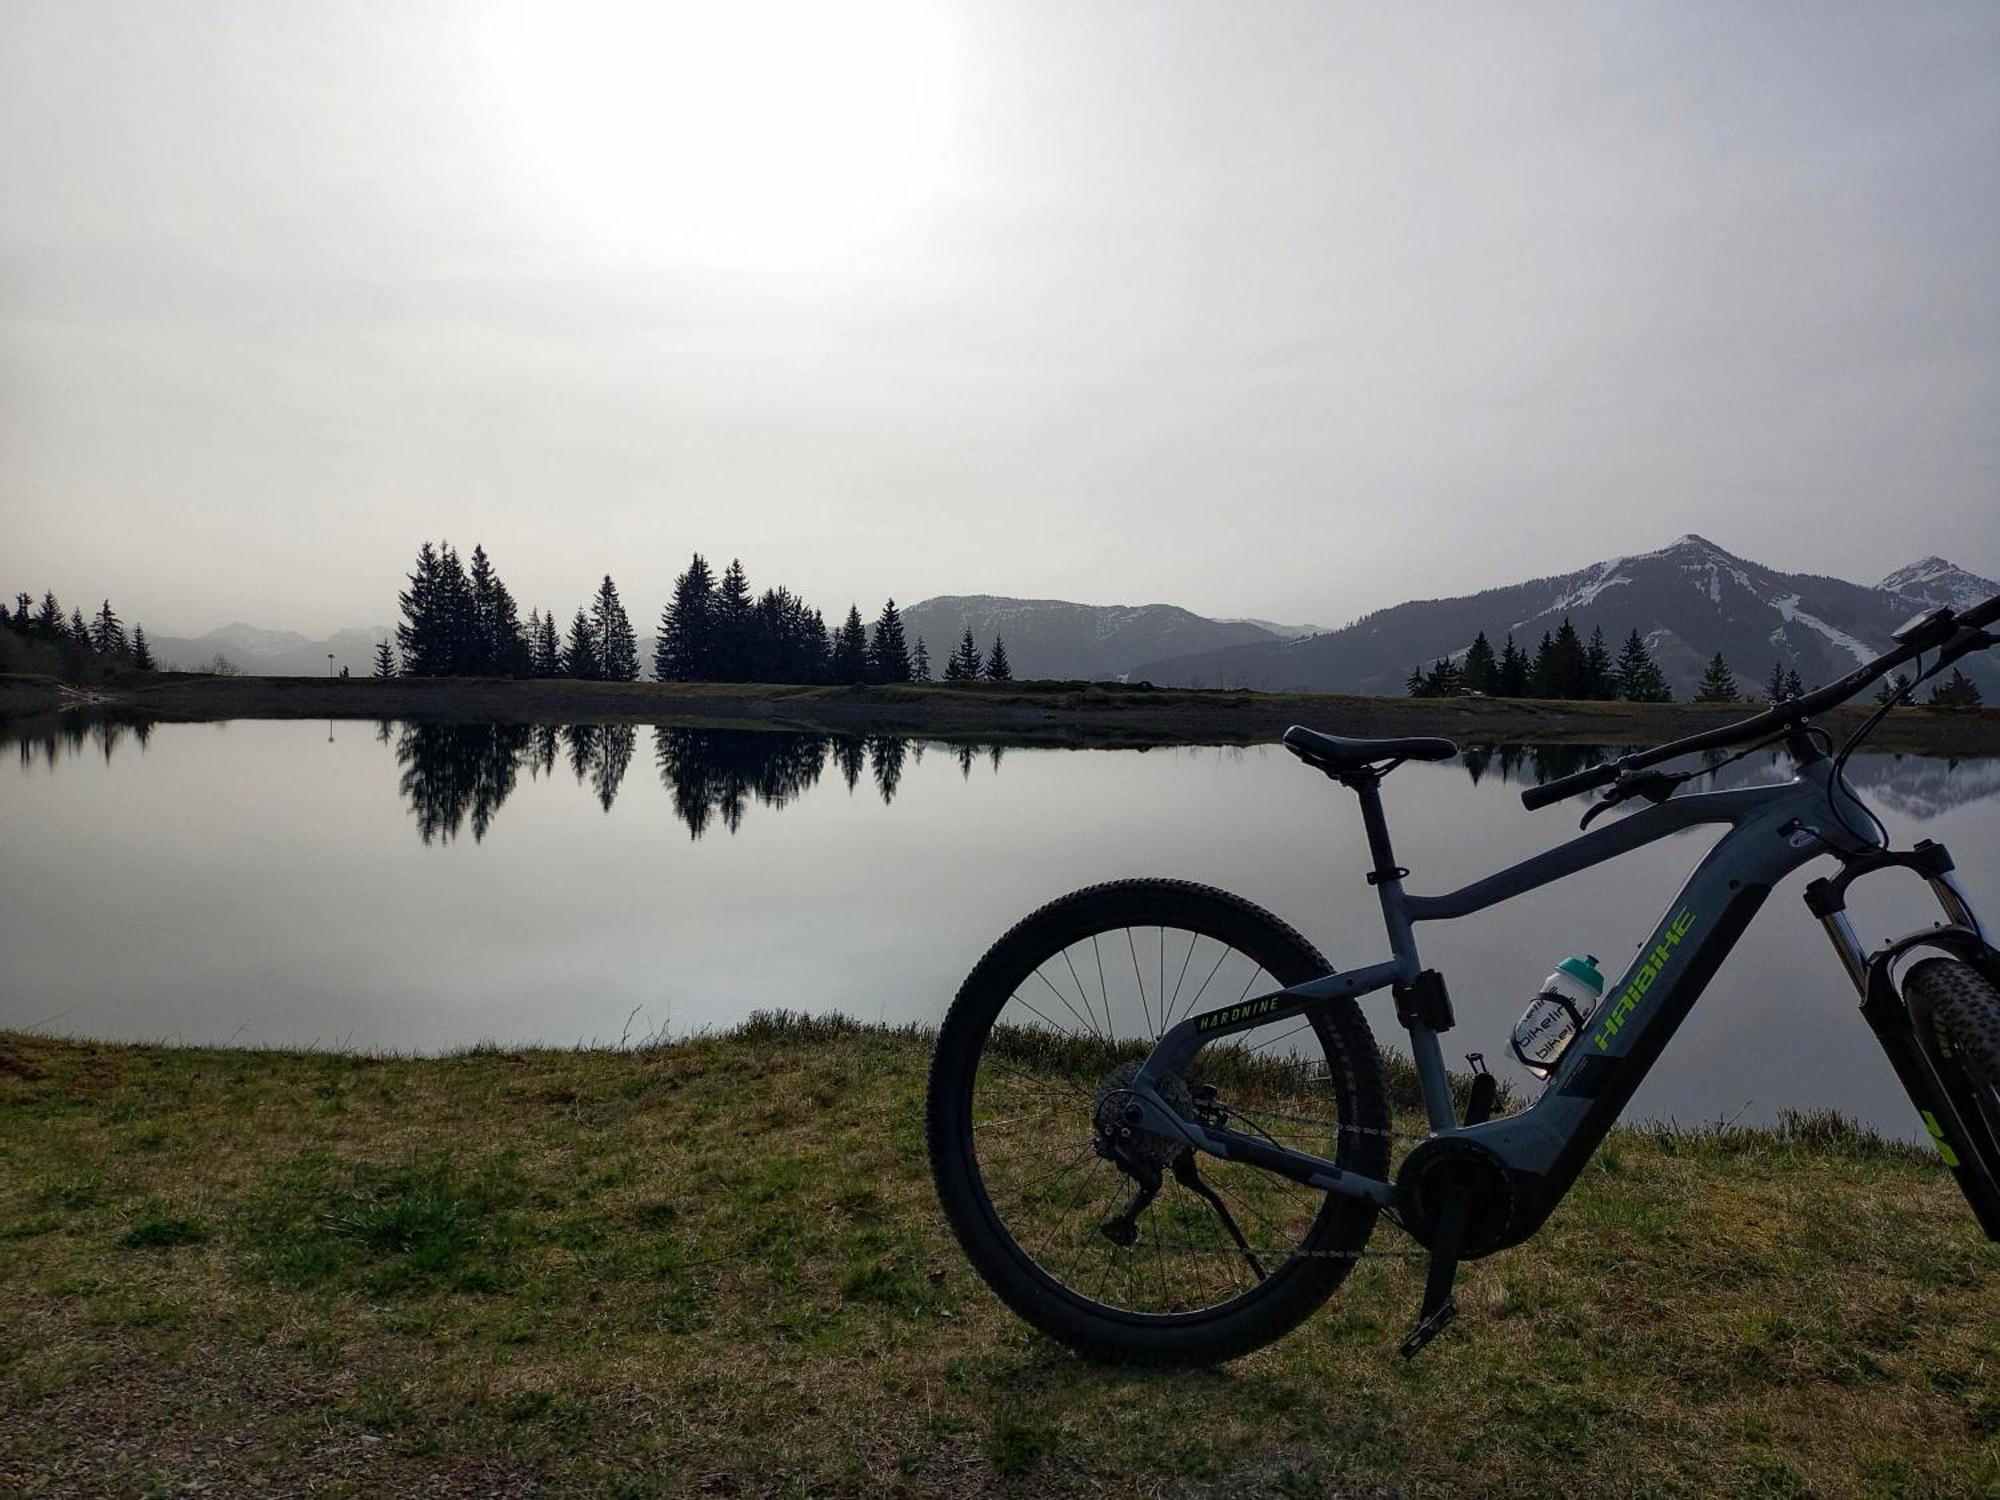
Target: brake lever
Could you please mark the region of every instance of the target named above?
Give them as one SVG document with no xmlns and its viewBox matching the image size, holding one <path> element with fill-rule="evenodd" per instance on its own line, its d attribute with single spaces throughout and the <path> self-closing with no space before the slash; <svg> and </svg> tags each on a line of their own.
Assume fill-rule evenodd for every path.
<svg viewBox="0 0 2000 1500">
<path fill-rule="evenodd" d="M 1693 773 L 1672 773 L 1657 771 L 1623 773 L 1602 798 L 1585 813 L 1579 823 L 1580 830 L 1586 830 L 1597 817 L 1635 796 L 1641 796 L 1656 805 L 1665 802 Z"/>
</svg>

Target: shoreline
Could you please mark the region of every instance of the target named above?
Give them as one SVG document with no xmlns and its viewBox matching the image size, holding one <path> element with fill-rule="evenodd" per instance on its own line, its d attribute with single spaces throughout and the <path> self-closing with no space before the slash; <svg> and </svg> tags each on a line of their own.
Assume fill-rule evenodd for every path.
<svg viewBox="0 0 2000 1500">
<path fill-rule="evenodd" d="M 1273 742 L 1292 723 L 1355 736 L 1439 734 L 1469 744 L 1504 742 L 1640 744 L 1677 738 L 1745 716 L 1756 704 L 1642 704 L 1522 699 L 1408 699 L 1055 682 L 847 686 L 577 682 L 565 680 L 261 677 L 162 673 L 115 677 L 78 688 L 47 678 L 0 676 L 0 719 L 82 711 L 169 722 L 238 719 L 332 719 L 522 723 L 677 723 L 713 727 L 885 732 L 986 742 L 1094 745 L 1247 744 Z M 2000 709 L 1952 710 L 1907 707 L 1888 717 L 1869 742 L 1871 749 L 1945 755 L 2000 755 Z M 1838 737 L 1859 725 L 1874 705 L 1863 700 L 1817 719 Z"/>
</svg>

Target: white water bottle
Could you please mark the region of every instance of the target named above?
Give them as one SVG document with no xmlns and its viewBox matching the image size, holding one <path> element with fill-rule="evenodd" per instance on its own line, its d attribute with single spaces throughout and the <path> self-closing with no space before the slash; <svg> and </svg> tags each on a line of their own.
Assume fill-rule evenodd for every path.
<svg viewBox="0 0 2000 1500">
<path fill-rule="evenodd" d="M 1516 1057 L 1533 1075 L 1548 1079 L 1602 997 L 1605 982 L 1594 957 L 1565 956 L 1515 1026 L 1511 1044 Z"/>
</svg>

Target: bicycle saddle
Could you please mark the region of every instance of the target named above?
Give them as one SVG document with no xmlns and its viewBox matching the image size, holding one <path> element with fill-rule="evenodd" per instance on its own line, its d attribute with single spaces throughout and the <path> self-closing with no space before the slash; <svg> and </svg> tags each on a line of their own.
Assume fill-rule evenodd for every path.
<svg viewBox="0 0 2000 1500">
<path fill-rule="evenodd" d="M 1367 739 L 1329 735 L 1295 725 L 1286 730 L 1282 741 L 1290 751 L 1306 762 L 1324 770 L 1350 769 L 1386 760 L 1438 761 L 1451 758 L 1459 752 L 1454 741 L 1439 737 L 1410 737 Z"/>
</svg>

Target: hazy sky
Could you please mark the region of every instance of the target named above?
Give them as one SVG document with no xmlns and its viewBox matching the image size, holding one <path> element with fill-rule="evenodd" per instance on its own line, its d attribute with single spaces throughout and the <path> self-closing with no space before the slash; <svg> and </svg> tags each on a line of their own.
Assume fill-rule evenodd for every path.
<svg viewBox="0 0 2000 1500">
<path fill-rule="evenodd" d="M 1007 592 L 1337 623 L 1375 606 L 1564 570 L 1694 530 L 1767 563 L 1868 579 L 1928 551 L 2000 573 L 2000 4 L 1676 4 L 1611 6 L 1100 3 L 563 5 L 0 1 L 0 586 L 99 598 L 167 633 L 240 619 L 307 630 L 388 620 L 398 577 L 423 536 L 485 543 L 523 602 L 570 612 L 607 568 L 647 622 L 691 550 L 744 558 L 755 586 L 784 580 L 829 611 L 944 592 Z"/>
</svg>

